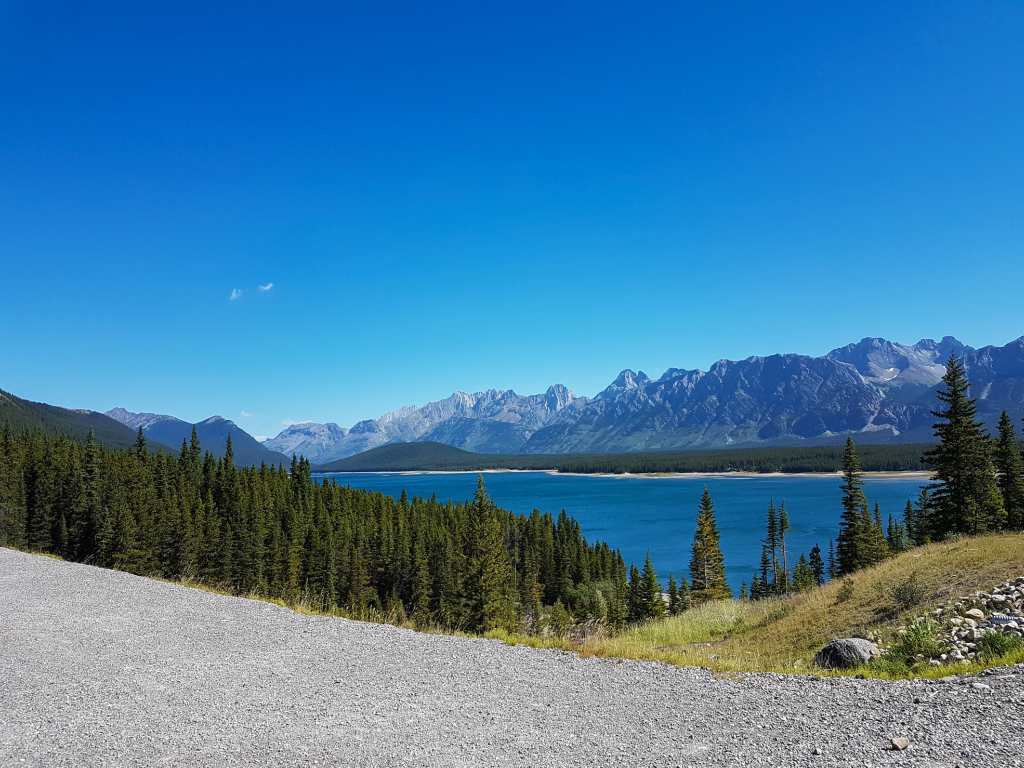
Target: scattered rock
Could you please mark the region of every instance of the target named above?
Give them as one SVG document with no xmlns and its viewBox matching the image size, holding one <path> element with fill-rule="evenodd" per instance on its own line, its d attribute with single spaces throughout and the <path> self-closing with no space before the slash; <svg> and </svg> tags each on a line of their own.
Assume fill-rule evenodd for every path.
<svg viewBox="0 0 1024 768">
<path fill-rule="evenodd" d="M 880 655 L 881 651 L 875 643 L 861 638 L 844 638 L 832 640 L 817 653 L 814 660 L 816 666 L 828 669 L 850 669 L 864 664 Z"/>
<path fill-rule="evenodd" d="M 976 690 L 984 692 L 989 692 L 992 690 L 991 686 L 983 683 L 978 682 L 974 682 L 969 686 Z"/>
<path fill-rule="evenodd" d="M 905 737 L 893 737 L 890 741 L 890 747 L 892 750 L 901 751 L 906 750 L 910 745 L 909 740 Z"/>
<path fill-rule="evenodd" d="M 945 647 L 934 657 L 926 660 L 929 665 L 952 664 L 977 658 L 978 652 L 978 641 L 987 635 L 997 633 L 1024 639 L 1024 576 L 1001 583 L 989 592 L 979 591 L 970 596 L 961 598 L 929 613 L 929 620 L 939 627 L 938 635 Z M 902 635 L 907 628 L 903 627 L 896 631 Z"/>
</svg>

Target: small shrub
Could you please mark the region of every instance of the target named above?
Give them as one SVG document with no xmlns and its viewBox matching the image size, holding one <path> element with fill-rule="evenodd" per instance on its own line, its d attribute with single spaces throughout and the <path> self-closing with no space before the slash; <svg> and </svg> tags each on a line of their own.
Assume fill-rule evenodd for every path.
<svg viewBox="0 0 1024 768">
<path fill-rule="evenodd" d="M 864 666 L 875 676 L 883 678 L 894 678 L 898 679 L 907 677 L 911 671 L 910 665 L 904 658 L 893 656 L 890 652 L 873 659 Z"/>
<path fill-rule="evenodd" d="M 990 632 L 983 635 L 977 642 L 977 654 L 985 660 L 993 660 L 1024 649 L 1024 640 L 1013 635 L 994 632 Z"/>
<path fill-rule="evenodd" d="M 841 584 L 836 595 L 836 603 L 842 603 L 848 601 L 854 596 L 855 591 L 854 582 L 850 579 L 846 579 Z"/>
<path fill-rule="evenodd" d="M 939 656 L 945 649 L 939 638 L 939 629 L 937 623 L 925 618 L 920 618 L 908 625 L 892 646 L 888 650 L 886 654 L 896 659 L 901 659 L 908 665 L 913 665 L 916 656 L 921 655 L 927 658 L 934 658 Z"/>
<path fill-rule="evenodd" d="M 921 605 L 926 599 L 928 592 L 925 586 L 918 581 L 916 573 L 912 573 L 907 579 L 890 587 L 890 596 L 897 612 L 903 612 Z"/>
<path fill-rule="evenodd" d="M 556 637 L 564 637 L 570 630 L 572 623 L 572 617 L 559 598 L 549 610 L 546 617 L 546 628 L 548 633 Z"/>
</svg>

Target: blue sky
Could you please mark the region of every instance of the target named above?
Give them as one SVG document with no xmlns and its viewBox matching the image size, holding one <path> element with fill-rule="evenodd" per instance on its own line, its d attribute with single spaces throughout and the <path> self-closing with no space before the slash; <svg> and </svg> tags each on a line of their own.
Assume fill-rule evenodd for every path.
<svg viewBox="0 0 1024 768">
<path fill-rule="evenodd" d="M 399 406 L 492 386 L 534 393 L 557 381 L 592 395 L 626 366 L 658 375 L 667 367 L 706 367 L 715 360 L 784 351 L 818 354 L 869 334 L 905 340 L 953 334 L 974 345 L 1006 342 L 1024 332 L 1024 4 L 1007 2 L 555 4 L 243 4 L 175 3 L 172 15 L 152 14 L 147 4 L 6 2 L 0 5 L 0 386 L 23 396 L 72 406 L 168 412 L 194 421 L 219 412 L 257 434 L 274 434 L 288 420 L 333 420 L 345 425 Z"/>
</svg>

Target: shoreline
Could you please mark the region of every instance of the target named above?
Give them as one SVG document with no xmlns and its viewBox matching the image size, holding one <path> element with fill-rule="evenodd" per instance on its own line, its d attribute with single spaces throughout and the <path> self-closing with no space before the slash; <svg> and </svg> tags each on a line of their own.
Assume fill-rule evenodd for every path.
<svg viewBox="0 0 1024 768">
<path fill-rule="evenodd" d="M 439 470 L 381 470 L 326 472 L 313 473 L 321 475 L 361 475 L 384 474 L 408 476 L 428 475 L 483 474 L 516 473 L 541 473 L 553 476 L 623 479 L 678 479 L 682 478 L 701 479 L 719 478 L 724 479 L 791 478 L 838 478 L 842 476 L 841 471 L 827 472 L 769 472 L 735 471 L 713 472 L 705 471 L 683 472 L 640 472 L 606 473 L 561 472 L 554 468 L 540 469 L 489 468 L 485 469 Z M 892 471 L 862 471 L 861 476 L 867 479 L 918 479 L 927 480 L 933 477 L 933 472 L 922 470 Z"/>
</svg>

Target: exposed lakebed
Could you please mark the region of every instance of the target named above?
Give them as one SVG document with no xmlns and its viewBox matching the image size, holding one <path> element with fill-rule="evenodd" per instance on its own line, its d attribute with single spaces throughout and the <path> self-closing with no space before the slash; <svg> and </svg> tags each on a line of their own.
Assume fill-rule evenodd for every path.
<svg viewBox="0 0 1024 768">
<path fill-rule="evenodd" d="M 539 472 L 494 472 L 485 474 L 488 491 L 498 506 L 526 515 L 534 509 L 555 514 L 563 509 L 580 522 L 588 539 L 600 539 L 621 550 L 626 561 L 640 564 L 648 551 L 660 575 L 687 576 L 691 545 L 698 502 L 705 484 L 714 498 L 729 580 L 734 589 L 750 579 L 759 562 L 768 501 L 785 502 L 792 524 L 786 540 L 792 567 L 797 557 L 818 543 L 826 557 L 830 538 L 836 535 L 840 511 L 840 479 L 837 475 L 689 476 L 658 477 L 561 475 Z M 478 472 L 451 473 L 333 473 L 318 476 L 334 478 L 343 485 L 380 491 L 397 498 L 404 489 L 411 496 L 459 501 L 472 498 Z M 915 475 L 898 477 L 867 477 L 864 488 L 872 507 L 879 502 L 884 520 L 890 512 L 900 520 L 906 500 L 915 498 L 927 479 Z"/>
</svg>

